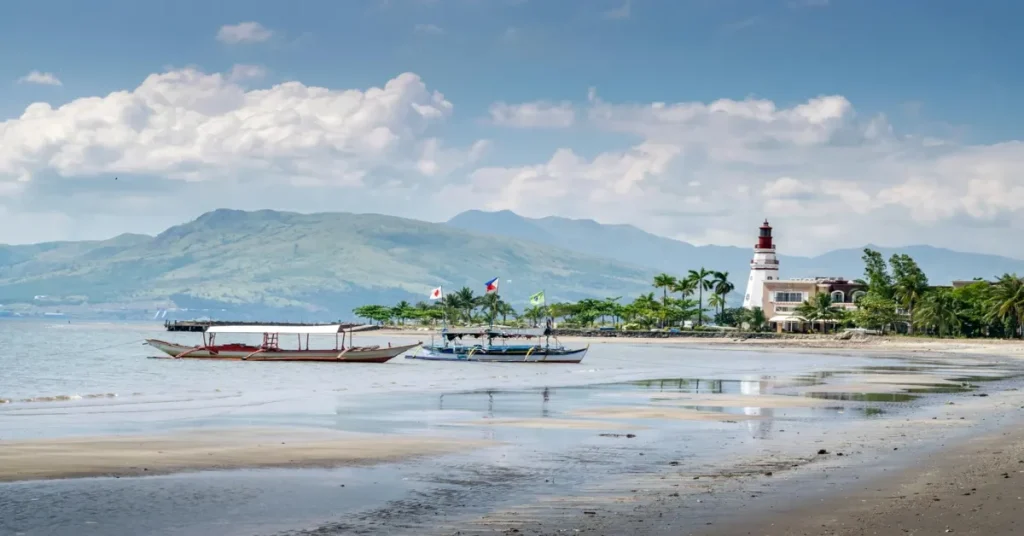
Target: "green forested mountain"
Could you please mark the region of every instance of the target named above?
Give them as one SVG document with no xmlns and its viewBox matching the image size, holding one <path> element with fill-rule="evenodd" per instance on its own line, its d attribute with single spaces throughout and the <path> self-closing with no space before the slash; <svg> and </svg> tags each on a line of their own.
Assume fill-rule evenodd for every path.
<svg viewBox="0 0 1024 536">
<path fill-rule="evenodd" d="M 489 212 L 473 210 L 459 214 L 447 222 L 452 227 L 534 242 L 638 265 L 660 272 L 681 273 L 702 267 L 729 272 L 733 281 L 745 282 L 761 216 L 754 215 L 750 221 L 750 246 L 740 247 L 710 245 L 699 246 L 649 233 L 633 226 L 604 224 L 591 220 L 577 220 L 558 217 L 527 218 L 509 211 Z M 1024 260 L 999 256 L 956 251 L 924 245 L 911 245 L 893 248 L 871 245 L 831 251 L 812 257 L 788 255 L 789 245 L 800 237 L 789 236 L 776 230 L 775 239 L 779 254 L 781 278 L 795 278 L 825 276 L 857 278 L 863 275 L 862 255 L 864 247 L 880 251 L 886 259 L 895 253 L 907 254 L 916 259 L 933 283 L 948 284 L 955 280 L 968 280 L 978 277 L 993 279 L 1004 273 L 1024 273 Z"/>
<path fill-rule="evenodd" d="M 425 299 L 429 290 L 439 285 L 452 290 L 466 285 L 481 294 L 485 280 L 500 276 L 502 297 L 516 304 L 542 288 L 552 300 L 613 296 L 650 290 L 651 270 L 546 245 L 472 233 L 445 225 L 380 215 L 336 213 L 302 214 L 268 211 L 247 212 L 221 209 L 169 229 L 157 236 L 124 235 L 105 241 L 65 242 L 18 246 L 0 246 L 0 303 L 7 307 L 33 303 L 111 305 L 150 308 L 173 306 L 195 309 L 220 308 L 235 312 L 276 314 L 293 313 L 349 317 L 353 307 L 366 303 Z"/>
</svg>

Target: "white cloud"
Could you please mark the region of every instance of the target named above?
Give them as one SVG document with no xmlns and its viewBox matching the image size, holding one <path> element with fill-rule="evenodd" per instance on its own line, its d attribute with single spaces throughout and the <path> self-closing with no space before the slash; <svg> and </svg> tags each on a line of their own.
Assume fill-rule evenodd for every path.
<svg viewBox="0 0 1024 536">
<path fill-rule="evenodd" d="M 630 0 L 626 0 L 622 6 L 604 11 L 602 14 L 605 19 L 617 20 L 618 19 L 628 19 L 631 14 L 631 4 Z"/>
<path fill-rule="evenodd" d="M 704 102 L 642 103 L 606 102 L 592 89 L 582 102 L 497 103 L 488 110 L 494 125 L 576 129 L 536 161 L 519 160 L 503 144 L 471 139 L 453 146 L 440 137 L 455 106 L 412 73 L 400 74 L 379 87 L 364 89 L 315 88 L 295 81 L 254 89 L 245 86 L 265 74 L 261 66 L 237 65 L 224 74 L 181 69 L 151 75 L 138 86 L 102 96 L 79 98 L 58 107 L 39 102 L 0 124 L 0 241 L 96 237 L 131 230 L 153 231 L 216 207 L 373 211 L 437 220 L 469 208 L 511 209 L 529 216 L 560 215 L 634 224 L 657 233 L 699 243 L 726 243 L 747 247 L 762 217 L 773 221 L 783 253 L 812 253 L 839 247 L 925 243 L 1024 256 L 1018 238 L 1024 230 L 1024 148 L 1021 141 L 972 146 L 931 133 L 918 137 L 899 134 L 882 115 L 859 113 L 843 95 L 823 95 L 786 105 L 758 98 Z M 594 152 L 592 132 L 602 144 L 621 139 L 616 149 Z M 21 221 L 55 221 L 61 224 L 28 228 Z M 165 214 L 163 206 L 181 207 Z"/>
<path fill-rule="evenodd" d="M 489 110 L 490 117 L 494 125 L 523 128 L 563 128 L 571 126 L 575 120 L 575 111 L 571 103 L 567 102 L 556 103 L 544 102 L 534 102 L 515 105 L 510 105 L 503 102 L 499 102 L 492 105 Z"/>
<path fill-rule="evenodd" d="M 18 79 L 18 83 L 26 83 L 43 85 L 62 86 L 62 82 L 53 74 L 48 72 L 44 73 L 39 71 L 33 70 L 28 74 Z"/>
<path fill-rule="evenodd" d="M 232 25 L 225 25 L 220 28 L 217 34 L 217 39 L 222 42 L 229 44 L 246 44 L 263 42 L 269 40 L 274 33 L 258 22 L 248 21 Z"/>
<path fill-rule="evenodd" d="M 822 95 L 788 107 L 763 99 L 667 103 L 607 103 L 592 92 L 575 117 L 587 128 L 635 137 L 631 148 L 604 152 L 585 159 L 567 145 L 542 164 L 480 169 L 470 179 L 468 199 L 534 216 L 558 214 L 595 218 L 612 223 L 632 223 L 661 234 L 700 243 L 713 243 L 729 237 L 743 237 L 732 244 L 744 246 L 763 216 L 795 238 L 786 241 L 787 253 L 812 253 L 843 246 L 856 247 L 869 242 L 892 245 L 928 243 L 1024 256 L 1016 238 L 1024 229 L 1024 143 L 1013 141 L 991 145 L 964 145 L 951 140 L 899 135 L 884 116 L 860 116 L 850 101 L 841 95 Z M 520 105 L 500 103 L 500 110 L 542 110 L 536 103 Z"/>
<path fill-rule="evenodd" d="M 416 74 L 403 73 L 379 88 L 338 90 L 289 82 L 249 92 L 226 75 L 183 69 L 148 76 L 135 90 L 114 92 L 104 97 L 79 98 L 55 109 L 47 103 L 33 103 L 20 117 L 0 122 L 0 185 L 54 175 L 70 180 L 105 174 L 134 174 L 189 181 L 213 181 L 255 176 L 265 180 L 297 184 L 361 184 L 397 180 L 414 184 L 421 159 L 438 159 L 437 168 L 423 175 L 435 177 L 471 162 L 482 149 L 476 146 L 460 151 L 431 140 L 429 150 L 421 151 L 428 128 L 450 116 L 454 106 L 439 93 L 428 89 Z M 235 66 L 233 74 L 257 75 L 258 69 Z"/>
<path fill-rule="evenodd" d="M 432 24 L 416 24 L 414 27 L 414 32 L 421 35 L 442 35 L 445 33 L 443 29 L 436 25 Z"/>
</svg>

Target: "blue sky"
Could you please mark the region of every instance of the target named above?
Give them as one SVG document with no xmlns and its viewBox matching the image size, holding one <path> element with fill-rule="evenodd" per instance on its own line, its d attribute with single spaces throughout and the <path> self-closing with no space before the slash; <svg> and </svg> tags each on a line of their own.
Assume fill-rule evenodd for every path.
<svg viewBox="0 0 1024 536">
<path fill-rule="evenodd" d="M 485 138 L 492 146 L 482 158 L 452 174 L 450 184 L 465 184 L 476 166 L 508 169 L 542 165 L 564 148 L 586 161 L 645 142 L 664 142 L 666 137 L 641 128 L 596 128 L 579 120 L 569 128 L 500 128 L 486 120 L 493 103 L 567 102 L 583 110 L 591 87 L 602 102 L 623 106 L 757 98 L 785 110 L 820 96 L 840 95 L 853 105 L 849 122 L 863 122 L 882 114 L 895 135 L 939 138 L 966 148 L 1020 139 L 1024 113 L 1019 103 L 1024 47 L 1017 27 L 1024 16 L 1024 3 L 1001 0 L 974 3 L 954 0 L 628 0 L 391 0 L 286 2 L 259 0 L 214 2 L 97 0 L 86 8 L 81 2 L 41 0 L 5 4 L 0 22 L 0 120 L 17 118 L 31 102 L 43 101 L 57 107 L 77 99 L 136 89 L 148 75 L 193 66 L 205 73 L 226 73 L 236 64 L 261 66 L 267 74 L 246 89 L 267 88 L 289 80 L 336 90 L 377 88 L 403 72 L 412 72 L 454 105 L 451 115 L 424 134 L 461 148 Z M 737 240 L 739 227 L 701 234 L 688 231 L 684 214 L 650 221 L 625 213 L 603 218 L 631 223 L 660 233 L 697 242 Z M 918 230 L 892 240 L 921 241 L 925 229 L 961 219 L 966 211 L 983 226 L 1005 226 L 1007 206 L 993 214 L 986 208 L 952 207 L 937 218 L 916 218 Z M 216 39 L 220 27 L 257 21 L 271 36 L 259 42 L 232 44 Z M 678 158 L 706 161 L 691 145 L 681 145 L 667 173 L 686 174 Z M 17 82 L 31 71 L 54 74 L 62 86 Z M 782 171 L 763 165 L 748 189 L 760 189 Z M 438 220 L 451 214 L 412 210 L 413 215 Z M 822 171 L 798 180 L 825 180 L 837 173 Z M 564 215 L 602 218 L 581 208 Z M 80 232 L 99 235 L 112 233 L 113 226 Z M 149 231 L 168 222 L 163 219 L 141 224 Z M 868 196 L 889 199 L 877 188 L 864 190 Z M 992 251 L 1001 247 L 994 242 L 977 246 Z M 912 181 L 918 175 L 892 178 L 896 182 Z M 16 203 L 8 201 L 7 212 L 13 215 Z M 45 175 L 47 164 L 32 168 Z"/>
<path fill-rule="evenodd" d="M 939 121 L 970 127 L 972 139 L 997 139 L 1018 134 L 1024 113 L 1016 100 L 1024 72 L 1011 66 L 1024 64 L 1024 37 L 1019 34 L 1024 4 L 1008 0 L 990 0 L 978 3 L 955 0 L 882 1 L 878 0 L 630 0 L 628 19 L 605 19 L 604 13 L 626 5 L 618 0 L 567 1 L 509 0 L 377 0 L 284 2 L 264 0 L 210 2 L 101 0 L 84 9 L 80 2 L 45 0 L 7 4 L 0 20 L 0 50 L 13 51 L 0 66 L 0 77 L 11 81 L 34 69 L 59 73 L 66 87 L 40 93 L 38 88 L 6 84 L 1 90 L 3 116 L 9 117 L 40 96 L 54 103 L 131 87 L 162 66 L 197 65 L 210 70 L 225 70 L 235 63 L 262 63 L 281 77 L 329 87 L 368 87 L 404 71 L 415 72 L 458 104 L 466 122 L 495 100 L 582 99 L 593 85 L 610 101 L 708 100 L 755 95 L 787 104 L 820 94 L 841 93 L 863 110 L 885 112 L 898 122 Z M 260 48 L 228 47 L 212 38 L 218 27 L 242 20 L 256 20 L 280 34 Z M 416 24 L 434 24 L 446 33 L 426 37 L 413 31 Z M 518 32 L 518 43 L 502 39 L 509 27 Z"/>
</svg>

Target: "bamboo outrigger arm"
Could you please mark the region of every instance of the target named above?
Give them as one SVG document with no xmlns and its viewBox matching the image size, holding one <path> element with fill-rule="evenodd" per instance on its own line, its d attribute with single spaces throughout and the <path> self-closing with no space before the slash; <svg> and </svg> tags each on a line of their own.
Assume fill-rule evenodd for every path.
<svg viewBox="0 0 1024 536">
<path fill-rule="evenodd" d="M 249 358 L 261 353 L 264 351 L 264 348 L 260 348 L 246 355 L 241 358 L 243 360 L 248 360 Z"/>
<path fill-rule="evenodd" d="M 195 347 L 180 353 L 174 356 L 174 359 L 182 358 L 196 351 L 205 350 L 207 346 L 195 346 Z"/>
</svg>

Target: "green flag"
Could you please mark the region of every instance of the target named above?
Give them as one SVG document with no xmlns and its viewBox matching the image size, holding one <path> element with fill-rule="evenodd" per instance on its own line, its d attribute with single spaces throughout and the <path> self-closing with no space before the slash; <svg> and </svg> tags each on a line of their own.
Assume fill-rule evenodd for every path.
<svg viewBox="0 0 1024 536">
<path fill-rule="evenodd" d="M 530 297 L 530 304 L 535 306 L 545 304 L 545 298 L 544 291 L 541 291 L 531 296 Z"/>
</svg>

